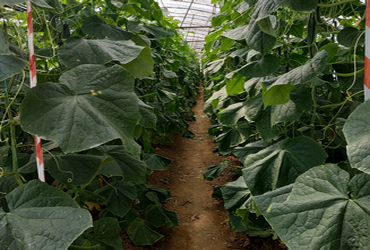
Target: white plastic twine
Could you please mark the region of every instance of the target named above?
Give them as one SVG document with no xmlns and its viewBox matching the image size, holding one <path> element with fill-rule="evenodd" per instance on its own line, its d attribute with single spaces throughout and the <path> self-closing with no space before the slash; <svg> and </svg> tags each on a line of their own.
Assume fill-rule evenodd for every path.
<svg viewBox="0 0 370 250">
<path fill-rule="evenodd" d="M 32 9 L 31 4 L 28 0 L 27 5 L 27 15 L 28 37 L 29 59 L 30 81 L 30 86 L 31 88 L 36 86 L 37 84 L 35 59 L 34 48 L 32 19 Z M 34 136 L 37 164 L 38 176 L 39 180 L 45 182 L 45 176 L 44 169 L 43 156 L 41 139 L 39 137 L 35 136 Z"/>
<path fill-rule="evenodd" d="M 364 89 L 365 101 L 369 99 L 370 97 L 370 0 L 367 0 L 366 5 L 366 24 L 365 43 L 365 63 L 364 82 Z"/>
</svg>

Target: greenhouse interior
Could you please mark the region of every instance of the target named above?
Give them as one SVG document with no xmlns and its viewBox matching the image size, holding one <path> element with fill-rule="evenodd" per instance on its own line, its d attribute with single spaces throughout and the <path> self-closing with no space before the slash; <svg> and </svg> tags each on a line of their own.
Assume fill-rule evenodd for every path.
<svg viewBox="0 0 370 250">
<path fill-rule="evenodd" d="M 370 250 L 370 21 L 370 0 L 40 0 L 0 0 L 0 250 L 87 250 L 230 250 L 317 250 L 321 249 Z"/>
</svg>

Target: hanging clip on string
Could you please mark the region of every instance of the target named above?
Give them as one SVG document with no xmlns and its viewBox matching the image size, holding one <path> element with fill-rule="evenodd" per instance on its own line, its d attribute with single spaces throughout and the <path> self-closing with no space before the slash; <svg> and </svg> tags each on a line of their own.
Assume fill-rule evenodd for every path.
<svg viewBox="0 0 370 250">
<path fill-rule="evenodd" d="M 32 17 L 32 10 L 31 3 L 29 0 L 27 3 L 27 14 L 28 36 L 29 57 L 30 73 L 30 86 L 31 88 L 36 86 L 37 82 L 36 73 L 36 68 L 34 50 L 33 34 Z M 44 167 L 42 149 L 41 139 L 39 137 L 35 136 L 34 137 L 36 152 L 37 165 L 38 175 L 39 180 L 45 182 L 45 178 Z"/>
</svg>

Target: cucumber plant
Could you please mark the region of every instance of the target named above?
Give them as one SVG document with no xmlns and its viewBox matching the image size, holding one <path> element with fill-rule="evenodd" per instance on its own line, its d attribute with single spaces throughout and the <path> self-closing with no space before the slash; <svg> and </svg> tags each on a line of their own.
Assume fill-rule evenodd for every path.
<svg viewBox="0 0 370 250">
<path fill-rule="evenodd" d="M 161 204 L 171 197 L 170 191 L 146 185 L 146 177 L 154 170 L 166 170 L 172 160 L 156 154 L 153 146 L 160 143 L 170 143 L 171 134 L 180 133 L 184 136 L 192 136 L 184 119 L 193 119 L 191 111 L 201 75 L 195 51 L 191 50 L 176 30 L 176 22 L 165 17 L 157 3 L 153 0 L 87 1 L 78 2 L 73 0 L 44 2 L 32 0 L 38 87 L 30 89 L 28 85 L 29 77 L 28 69 L 26 15 L 22 1 L 1 1 L 0 6 L 0 44 L 1 116 L 0 211 L 0 249 L 42 249 L 46 246 L 50 249 L 122 249 L 121 230 L 125 229 L 128 235 L 136 245 L 152 245 L 164 237 L 154 229 L 161 226 L 178 227 L 177 213 L 165 209 Z M 46 176 L 46 184 L 37 180 L 33 135 L 42 138 Z"/>
<path fill-rule="evenodd" d="M 232 227 L 238 231 L 243 231 L 251 235 L 270 236 L 279 236 L 290 249 L 299 249 L 303 246 L 308 249 L 368 249 L 368 227 L 366 223 L 369 217 L 368 159 L 369 153 L 366 139 L 369 135 L 368 108 L 369 102 L 363 103 L 365 10 L 365 1 L 348 0 L 321 0 L 289 1 L 248 0 L 244 1 L 219 1 L 221 13 L 212 19 L 213 30 L 207 36 L 202 60 L 205 77 L 206 100 L 205 111 L 214 123 L 209 130 L 217 141 L 219 154 L 233 154 L 238 157 L 244 166 L 237 181 L 226 184 L 221 189 Z M 209 168 L 204 176 L 214 178 L 226 167 L 222 164 Z"/>
</svg>

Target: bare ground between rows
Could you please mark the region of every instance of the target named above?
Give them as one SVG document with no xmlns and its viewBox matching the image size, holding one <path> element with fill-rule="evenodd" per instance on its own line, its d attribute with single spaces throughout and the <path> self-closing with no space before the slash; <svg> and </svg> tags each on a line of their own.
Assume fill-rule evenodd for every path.
<svg viewBox="0 0 370 250">
<path fill-rule="evenodd" d="M 232 160 L 230 165 L 241 165 L 238 160 L 230 156 L 220 156 L 211 150 L 216 146 L 211 136 L 207 134 L 208 128 L 211 124 L 203 111 L 204 104 L 203 95 L 198 95 L 197 104 L 193 109 L 197 121 L 189 122 L 190 130 L 196 135 L 191 139 L 185 139 L 178 135 L 173 136 L 171 145 L 158 146 L 157 153 L 174 160 L 167 171 L 156 171 L 147 179 L 150 185 L 170 190 L 173 197 L 164 204 L 167 209 L 176 211 L 179 221 L 179 228 L 162 228 L 158 230 L 165 235 L 165 240 L 154 245 L 145 247 L 134 246 L 127 236 L 123 233 L 123 250 L 139 250 L 143 249 L 162 250 L 219 250 L 228 249 L 281 250 L 286 248 L 280 241 L 274 241 L 270 238 L 249 237 L 242 233 L 233 232 L 229 226 L 227 213 L 223 206 L 223 201 L 211 197 L 214 187 L 234 180 L 235 177 L 225 170 L 223 175 L 211 182 L 203 180 L 203 172 L 211 165 L 216 165 L 228 158 Z"/>
</svg>

